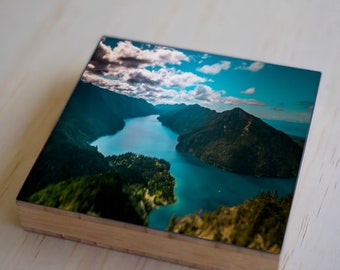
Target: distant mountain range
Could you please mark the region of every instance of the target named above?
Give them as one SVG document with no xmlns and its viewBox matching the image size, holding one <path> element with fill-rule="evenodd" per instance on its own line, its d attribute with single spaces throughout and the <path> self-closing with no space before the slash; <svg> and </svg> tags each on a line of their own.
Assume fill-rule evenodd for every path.
<svg viewBox="0 0 340 270">
<path fill-rule="evenodd" d="M 194 105 L 177 104 L 175 105 L 157 105 L 156 108 L 160 115 L 158 119 L 162 124 L 168 127 L 172 130 L 178 134 L 183 134 L 191 132 L 203 126 L 208 124 L 214 120 L 218 116 L 218 112 L 200 106 L 196 104 Z"/>
</svg>

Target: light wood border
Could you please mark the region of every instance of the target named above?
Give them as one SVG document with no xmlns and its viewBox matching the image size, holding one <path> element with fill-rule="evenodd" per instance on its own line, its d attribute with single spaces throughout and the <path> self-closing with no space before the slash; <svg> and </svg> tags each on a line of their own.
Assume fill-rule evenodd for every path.
<svg viewBox="0 0 340 270">
<path fill-rule="evenodd" d="M 249 249 L 196 238 L 158 230 L 102 218 L 34 204 L 17 200 L 17 206 L 21 223 L 26 230 L 32 231 L 63 238 L 112 249 L 180 264 L 203 269 L 216 270 L 243 270 L 247 269 L 258 270 L 273 270 L 278 268 L 279 255 Z"/>
</svg>

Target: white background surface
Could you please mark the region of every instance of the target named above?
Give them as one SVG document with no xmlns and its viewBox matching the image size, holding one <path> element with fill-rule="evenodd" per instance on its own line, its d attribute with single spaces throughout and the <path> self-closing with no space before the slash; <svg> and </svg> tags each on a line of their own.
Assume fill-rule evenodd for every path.
<svg viewBox="0 0 340 270">
<path fill-rule="evenodd" d="M 38 1 L 0 0 L 0 201 L 0 269 L 158 269 L 190 269 L 185 267 L 23 231 L 19 224 L 15 206 L 15 198 L 28 172 L 49 134 L 101 35 L 108 35 L 262 61 L 322 71 L 322 78 L 312 124 L 280 261 L 280 269 L 294 270 L 299 269 L 340 269 L 340 184 L 340 155 L 339 151 L 340 131 L 340 0 L 283 0 L 279 1 L 265 0 L 252 1 L 238 0 L 208 1 L 198 0 L 146 1 L 79 1 Z"/>
</svg>

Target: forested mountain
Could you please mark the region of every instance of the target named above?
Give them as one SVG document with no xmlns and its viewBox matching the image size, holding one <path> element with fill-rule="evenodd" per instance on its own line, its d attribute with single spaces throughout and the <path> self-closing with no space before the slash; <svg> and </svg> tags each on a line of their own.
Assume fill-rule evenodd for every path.
<svg viewBox="0 0 340 270">
<path fill-rule="evenodd" d="M 129 97 L 80 81 L 74 91 L 58 122 L 50 136 L 26 180 L 20 193 L 19 197 L 23 199 L 40 189 L 68 178 L 105 172 L 109 169 L 108 162 L 101 153 L 98 152 L 96 148 L 89 145 L 88 142 L 104 135 L 113 134 L 124 127 L 124 118 L 132 117 L 143 116 L 155 113 L 155 108 L 144 100 Z"/>
<path fill-rule="evenodd" d="M 198 211 L 194 214 L 188 215 L 181 217 L 173 216 L 167 230 L 173 232 L 221 242 L 233 244 L 250 248 L 267 251 L 274 253 L 279 253 L 283 242 L 284 235 L 292 200 L 292 194 L 279 199 L 276 193 L 262 193 L 255 197 L 250 199 L 237 206 L 231 207 L 220 206 L 216 211 L 208 212 L 204 212 Z"/>
<path fill-rule="evenodd" d="M 297 175 L 302 154 L 302 147 L 293 141 L 289 136 L 282 132 L 275 129 L 258 118 L 238 108 L 220 113 L 201 107 L 197 105 L 193 105 L 179 110 L 169 111 L 158 118 L 162 123 L 180 134 L 178 141 L 177 150 L 181 151 L 188 152 L 206 162 L 220 168 L 238 173 L 251 174 L 261 177 L 294 177 Z"/>
<path fill-rule="evenodd" d="M 82 133 L 91 141 L 102 135 L 113 134 L 124 127 L 124 123 L 123 119 L 148 115 L 156 113 L 155 108 L 149 103 L 142 99 L 138 99 L 119 94 L 112 91 L 100 88 L 89 83 L 85 83 L 80 80 L 60 118 L 58 125 L 70 125 L 77 128 Z"/>
</svg>

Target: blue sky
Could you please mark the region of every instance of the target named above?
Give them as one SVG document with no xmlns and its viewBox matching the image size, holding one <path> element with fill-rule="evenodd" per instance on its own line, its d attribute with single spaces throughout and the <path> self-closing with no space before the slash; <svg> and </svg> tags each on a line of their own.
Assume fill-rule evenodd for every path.
<svg viewBox="0 0 340 270">
<path fill-rule="evenodd" d="M 181 103 L 192 104 L 196 103 L 209 108 L 219 111 L 229 110 L 235 107 L 239 107 L 256 116 L 264 119 L 303 123 L 309 123 L 314 104 L 320 78 L 319 72 L 229 57 L 149 44 L 111 38 L 102 38 L 83 75 L 82 80 L 107 89 L 136 98 L 142 98 L 153 104 L 159 104 L 166 103 L 170 104 Z"/>
</svg>

